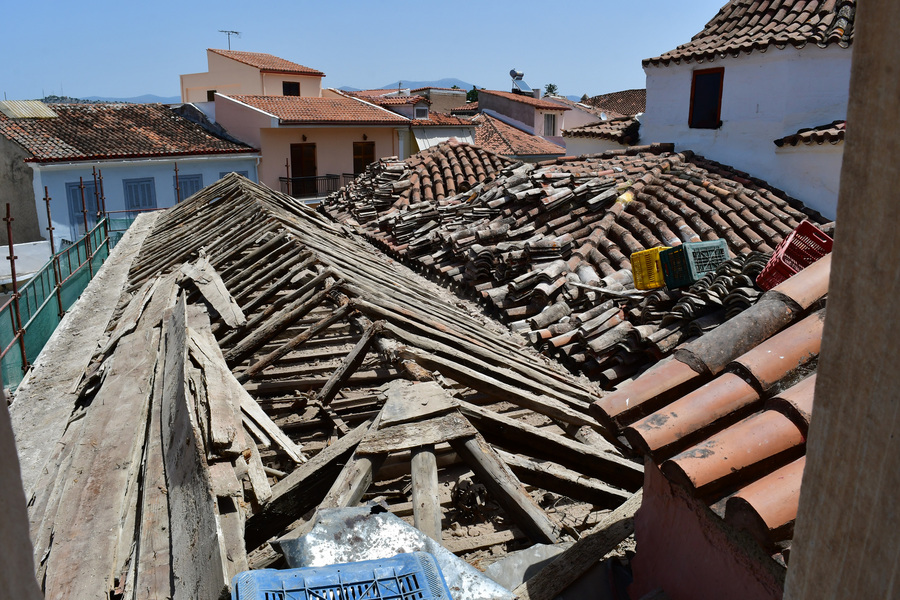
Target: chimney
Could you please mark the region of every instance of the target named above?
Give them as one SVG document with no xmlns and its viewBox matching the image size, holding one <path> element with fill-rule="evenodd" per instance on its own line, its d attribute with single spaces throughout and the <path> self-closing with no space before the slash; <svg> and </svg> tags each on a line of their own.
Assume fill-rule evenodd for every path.
<svg viewBox="0 0 900 600">
<path fill-rule="evenodd" d="M 541 91 L 540 87 L 533 89 L 533 96 L 536 100 L 541 98 Z"/>
</svg>

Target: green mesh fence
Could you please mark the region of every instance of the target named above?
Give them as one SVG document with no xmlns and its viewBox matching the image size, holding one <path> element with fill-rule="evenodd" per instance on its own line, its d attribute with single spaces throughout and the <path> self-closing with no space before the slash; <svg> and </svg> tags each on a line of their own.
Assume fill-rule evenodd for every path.
<svg viewBox="0 0 900 600">
<path fill-rule="evenodd" d="M 109 237 L 108 221 L 104 220 L 78 241 L 59 252 L 26 283 L 19 288 L 19 312 L 23 334 L 21 341 L 16 338 L 17 325 L 14 304 L 12 300 L 0 307 L 0 348 L 3 352 L 0 362 L 4 384 L 15 390 L 24 375 L 22 352 L 23 344 L 28 365 L 33 363 L 61 320 L 63 314 L 75 303 L 108 256 L 113 244 Z M 121 238 L 121 231 L 116 241 Z"/>
</svg>

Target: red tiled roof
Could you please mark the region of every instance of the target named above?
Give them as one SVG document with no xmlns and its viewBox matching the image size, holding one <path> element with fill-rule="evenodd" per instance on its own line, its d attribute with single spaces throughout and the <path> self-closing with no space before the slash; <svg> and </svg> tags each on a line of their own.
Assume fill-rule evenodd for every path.
<svg viewBox="0 0 900 600">
<path fill-rule="evenodd" d="M 209 49 L 209 51 L 225 57 L 257 68 L 262 72 L 279 73 L 285 73 L 323 77 L 325 76 L 323 72 L 265 53 L 239 51 L 216 49 Z"/>
<path fill-rule="evenodd" d="M 353 98 L 329 98 L 286 96 L 259 96 L 237 95 L 227 97 L 273 115 L 279 119 L 282 124 L 353 124 L 392 125 L 409 123 L 408 119 L 392 112 Z"/>
<path fill-rule="evenodd" d="M 461 112 L 465 112 L 478 113 L 478 101 L 474 102 L 470 102 L 455 108 L 451 109 L 451 113 Z"/>
<path fill-rule="evenodd" d="M 429 119 L 415 119 L 410 123 L 414 126 L 446 126 L 469 127 L 473 127 L 472 120 L 435 112 L 429 110 Z"/>
<path fill-rule="evenodd" d="M 717 15 L 690 42 L 660 56 L 643 60 L 644 66 L 684 61 L 709 61 L 718 57 L 735 56 L 755 50 L 763 52 L 772 46 L 781 49 L 790 45 L 800 49 L 810 43 L 823 47 L 834 44 L 846 48 L 852 43 L 856 0 L 750 0 L 732 0 L 720 9 Z"/>
<path fill-rule="evenodd" d="M 562 131 L 565 137 L 591 138 L 608 139 L 626 145 L 636 145 L 639 141 L 640 122 L 633 117 L 622 117 L 614 119 L 572 128 Z"/>
<path fill-rule="evenodd" d="M 544 96 L 548 101 L 552 101 L 570 108 L 574 110 L 576 109 L 594 115 L 599 119 L 603 118 L 601 114 L 603 111 L 592 106 L 582 103 L 573 101 L 563 96 Z M 622 115 L 616 114 L 612 116 L 624 116 Z"/>
<path fill-rule="evenodd" d="M 808 145 L 816 144 L 820 145 L 827 143 L 834 145 L 843 141 L 845 137 L 846 125 L 846 120 L 837 120 L 829 124 L 813 128 L 807 128 L 799 130 L 796 134 L 789 135 L 774 141 L 777 146 L 782 147 L 786 145 L 795 146 L 801 143 Z"/>
<path fill-rule="evenodd" d="M 646 106 L 646 89 L 631 89 L 622 91 L 604 94 L 593 97 L 589 99 L 588 103 L 600 110 L 609 113 L 617 113 L 623 116 L 630 116 L 645 112 Z"/>
<path fill-rule="evenodd" d="M 32 154 L 37 162 L 49 162 L 204 154 L 224 154 L 254 152 L 253 148 L 218 137 L 196 124 L 180 116 L 162 104 L 54 104 L 53 109 L 59 117 L 36 119 L 12 119 L 0 113 L 0 133 L 21 146 Z"/>
<path fill-rule="evenodd" d="M 475 144 L 492 152 L 506 156 L 549 156 L 565 154 L 565 149 L 540 137 L 522 131 L 486 114 L 482 113 L 473 118 L 472 122 L 477 123 L 478 127 L 475 133 Z"/>
<path fill-rule="evenodd" d="M 390 96 L 352 92 L 342 92 L 352 97 L 357 97 L 365 101 L 382 106 L 398 106 L 422 104 L 430 105 L 431 103 L 428 99 L 422 96 L 415 95 L 403 96 Z"/>
<path fill-rule="evenodd" d="M 548 100 L 539 99 L 529 96 L 507 92 L 480 89 L 478 91 L 479 95 L 484 94 L 498 96 L 510 100 L 526 104 L 542 110 L 548 110 L 563 111 L 570 110 L 570 108 Z"/>
</svg>

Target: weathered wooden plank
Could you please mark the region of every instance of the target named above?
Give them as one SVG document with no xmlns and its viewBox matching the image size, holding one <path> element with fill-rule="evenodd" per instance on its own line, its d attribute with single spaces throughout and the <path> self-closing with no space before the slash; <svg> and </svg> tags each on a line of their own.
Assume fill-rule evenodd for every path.
<svg viewBox="0 0 900 600">
<path fill-rule="evenodd" d="M 440 543 L 442 539 L 442 513 L 440 503 L 437 465 L 434 445 L 418 447 L 412 451 L 411 467 L 412 499 L 414 515 L 414 525 L 426 535 Z"/>
<path fill-rule="evenodd" d="M 229 373 L 222 359 L 220 364 L 214 356 L 209 357 L 210 349 L 201 349 L 201 345 L 208 345 L 208 341 L 201 335 L 192 332 L 189 336 L 189 347 L 191 355 L 200 366 L 202 373 L 202 382 L 206 389 L 206 397 L 208 402 L 210 450 L 223 455 L 236 455 L 243 451 L 241 436 L 242 430 L 240 418 L 235 409 L 237 401 L 233 396 L 233 388 L 225 383 Z"/>
<path fill-rule="evenodd" d="M 589 476 L 595 477 L 609 484 L 631 491 L 639 489 L 643 482 L 643 466 L 599 449 L 553 433 L 544 431 L 526 423 L 469 403 L 457 400 L 461 412 L 475 424 L 480 432 L 490 438 L 503 440 L 505 445 L 528 455 L 551 459 L 569 468 Z"/>
<path fill-rule="evenodd" d="M 243 497 L 243 487 L 236 476 L 234 466 L 228 462 L 216 462 L 209 464 L 208 468 L 212 489 L 214 494 L 217 498 L 230 497 Z"/>
<path fill-rule="evenodd" d="M 237 574 L 249 569 L 247 555 L 244 543 L 244 518 L 237 497 L 219 498 L 218 505 L 219 509 L 218 520 L 222 535 L 226 574 L 229 581 Z"/>
<path fill-rule="evenodd" d="M 485 440 L 480 436 L 456 439 L 450 442 L 456 451 L 476 474 L 478 479 L 531 539 L 540 543 L 557 543 L 559 528 L 533 500 L 521 483 Z"/>
<path fill-rule="evenodd" d="M 639 490 L 631 498 L 609 514 L 599 524 L 583 535 L 574 545 L 557 556 L 555 560 L 542 569 L 533 577 L 514 590 L 514 594 L 521 600 L 553 600 L 574 581 L 630 535 L 634 530 L 633 516 L 641 504 L 642 494 Z"/>
<path fill-rule="evenodd" d="M 527 537 L 522 531 L 517 528 L 506 530 L 471 537 L 467 536 L 458 538 L 454 537 L 449 537 L 441 543 L 449 551 L 457 555 L 461 555 L 487 548 L 500 544 L 505 544 L 518 539 L 527 539 Z"/>
<path fill-rule="evenodd" d="M 406 450 L 425 445 L 432 445 L 442 442 L 460 438 L 475 436 L 477 432 L 463 416 L 457 412 L 431 419 L 412 423 L 406 423 L 385 428 L 371 434 L 362 441 L 357 449 L 357 454 L 380 454 L 397 451 Z"/>
<path fill-rule="evenodd" d="M 232 376 L 226 380 L 235 390 L 239 389 L 244 393 L 240 395 L 240 405 L 245 417 L 256 423 L 275 444 L 282 448 L 295 463 L 303 463 L 307 461 L 300 446 L 296 444 L 277 426 L 253 398 L 245 391 Z"/>
<path fill-rule="evenodd" d="M 438 384 L 432 381 L 418 383 L 409 381 L 397 380 L 387 391 L 387 397 L 381 412 L 380 428 L 421 420 L 454 411 L 456 407 L 448 392 Z"/>
<path fill-rule="evenodd" d="M 163 461 L 161 433 L 161 411 L 163 393 L 166 346 L 165 336 L 161 334 L 149 410 L 149 423 L 142 470 L 141 519 L 137 543 L 133 588 L 135 597 L 148 600 L 169 600 L 173 595 L 169 536 L 171 532 L 168 509 L 168 499 Z"/>
<path fill-rule="evenodd" d="M 485 373 L 477 371 L 448 359 L 410 347 L 400 347 L 398 353 L 401 358 L 412 360 L 427 369 L 440 371 L 444 375 L 481 392 L 532 410 L 558 420 L 579 425 L 595 425 L 596 421 L 586 414 L 578 411 L 550 397 L 537 395 L 500 381 Z"/>
<path fill-rule="evenodd" d="M 497 449 L 498 454 L 523 483 L 529 484 L 578 500 L 607 508 L 614 508 L 629 498 L 631 494 L 623 490 L 609 486 L 602 482 L 548 461 L 527 458 Z"/>
<path fill-rule="evenodd" d="M 113 586 L 118 564 L 117 555 L 130 550 L 132 536 L 128 536 L 128 549 L 119 549 L 120 527 L 126 519 L 125 490 L 134 483 L 135 472 L 140 468 L 140 455 L 134 447 L 143 445 L 152 377 L 158 344 L 158 333 L 154 328 L 135 332 L 122 338 L 117 345 L 108 374 L 87 412 L 80 442 L 74 453 L 55 519 L 53 540 L 46 570 L 45 593 L 47 598 L 89 598 L 105 599 Z"/>
<path fill-rule="evenodd" d="M 194 598 L 217 598 L 228 585 L 225 557 L 217 517 L 217 505 L 209 477 L 205 456 L 200 450 L 198 441 L 199 433 L 191 420 L 186 387 L 186 365 L 188 350 L 185 302 L 181 295 L 166 325 L 166 351 L 162 416 L 162 441 L 171 523 L 171 549 L 175 600 Z"/>
<path fill-rule="evenodd" d="M 358 369 L 365 357 L 374 338 L 381 330 L 382 323 L 376 322 L 365 330 L 363 335 L 339 367 L 332 375 L 316 396 L 316 401 L 323 405 L 328 405 L 345 384 L 347 377 Z"/>
<path fill-rule="evenodd" d="M 282 343 L 279 347 L 257 360 L 238 376 L 238 380 L 242 382 L 249 380 L 280 359 L 346 316 L 353 309 L 352 304 L 347 303 L 339 307 L 332 313 L 314 323 L 299 334 Z"/>
<path fill-rule="evenodd" d="M 251 551 L 264 543 L 271 537 L 280 533 L 292 523 L 318 504 L 325 496 L 345 462 L 368 431 L 371 423 L 367 421 L 298 467 L 284 479 L 272 486 L 272 498 L 258 511 L 248 518 L 245 532 L 246 548 Z"/>
<path fill-rule="evenodd" d="M 121 338 L 134 330 L 141 315 L 154 292 L 157 288 L 160 282 L 160 278 L 153 278 L 145 283 L 134 295 L 119 318 L 113 331 L 103 348 L 98 355 L 102 357 L 108 355 Z"/>
<path fill-rule="evenodd" d="M 273 493 L 263 466 L 258 449 L 255 443 L 250 442 L 250 458 L 247 464 L 249 477 L 254 496 L 258 504 L 265 504 L 272 497 Z M 238 460 L 244 460 L 243 456 Z"/>
</svg>

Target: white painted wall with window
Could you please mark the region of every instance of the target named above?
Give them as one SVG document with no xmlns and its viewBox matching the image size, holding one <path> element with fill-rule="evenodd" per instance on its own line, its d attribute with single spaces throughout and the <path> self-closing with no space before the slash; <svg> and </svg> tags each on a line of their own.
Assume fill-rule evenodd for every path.
<svg viewBox="0 0 900 600">
<path fill-rule="evenodd" d="M 79 177 L 83 178 L 85 203 L 89 228 L 95 224 L 98 205 L 94 189 L 92 167 L 96 166 L 102 173 L 102 185 L 106 209 L 114 219 L 135 215 L 142 210 L 171 207 L 176 203 L 175 166 L 177 161 L 181 199 L 185 199 L 203 187 L 216 181 L 231 171 L 238 172 L 257 182 L 257 155 L 244 154 L 233 156 L 181 157 L 176 161 L 171 159 L 156 159 L 112 161 L 100 161 L 87 163 L 44 164 L 28 163 L 34 170 L 34 191 L 41 235 L 47 238 L 47 214 L 44 199 L 44 186 L 48 187 L 55 238 L 58 244 L 63 240 L 72 241 L 83 235 L 84 225 Z"/>
<path fill-rule="evenodd" d="M 786 161 L 781 160 L 773 140 L 795 133 L 802 128 L 820 126 L 846 117 L 852 49 L 843 49 L 837 46 L 822 48 L 809 44 L 803 49 L 776 49 L 701 63 L 696 62 L 645 67 L 647 87 L 647 109 L 641 125 L 641 143 L 674 142 L 677 150 L 690 149 L 699 154 L 747 172 L 783 190 L 830 218 L 835 216 L 836 190 L 816 182 L 828 179 L 828 171 L 834 169 L 834 159 L 823 160 L 819 169 L 806 170 L 806 175 L 793 172 Z M 693 71 L 722 67 L 721 127 L 709 129 L 689 127 Z"/>
</svg>

